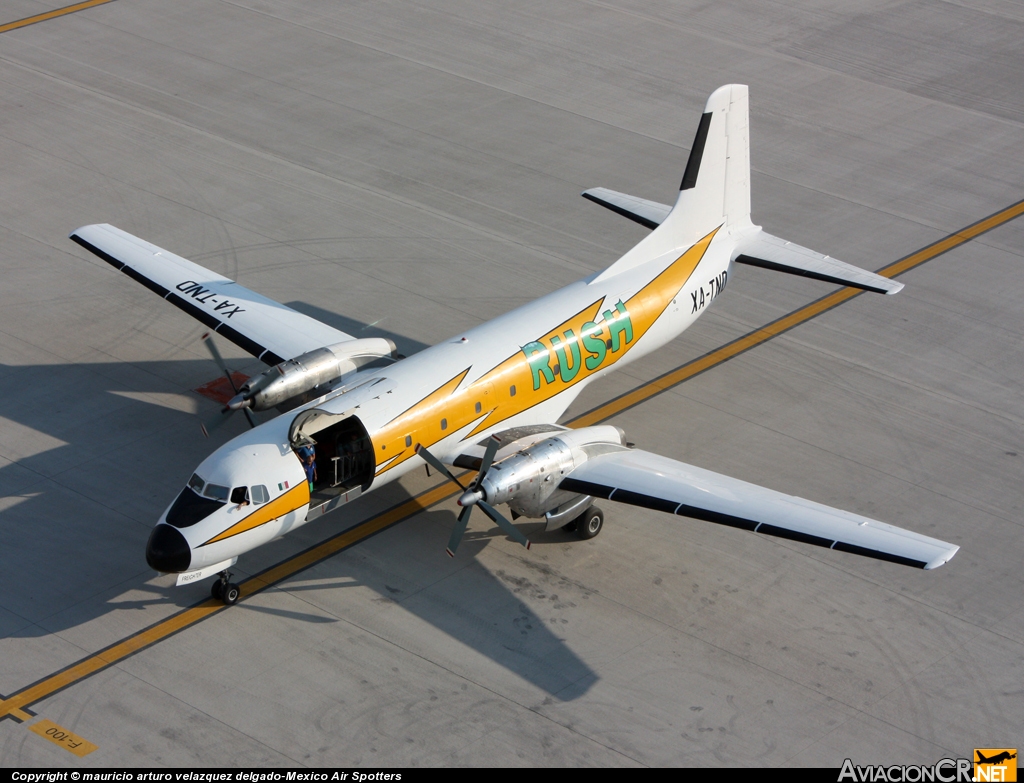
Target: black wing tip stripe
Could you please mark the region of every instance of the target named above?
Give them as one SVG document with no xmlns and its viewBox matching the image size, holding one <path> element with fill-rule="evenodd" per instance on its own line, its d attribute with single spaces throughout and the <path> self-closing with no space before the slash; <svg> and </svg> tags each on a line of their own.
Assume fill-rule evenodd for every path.
<svg viewBox="0 0 1024 783">
<path fill-rule="evenodd" d="M 282 363 L 285 359 L 237 331 L 189 301 L 170 291 L 89 242 L 73 232 L 69 238 L 134 280 L 173 304 L 206 326 L 221 335 L 258 359 L 271 366 Z"/>
<path fill-rule="evenodd" d="M 695 187 L 712 116 L 711 111 L 702 115 L 680 187 L 681 191 Z"/>
<path fill-rule="evenodd" d="M 266 348 L 229 326 L 215 320 L 217 334 L 224 337 L 255 357 L 258 358 L 268 350 Z"/>
<path fill-rule="evenodd" d="M 755 521 L 684 504 L 680 504 L 674 513 L 680 516 L 684 516 L 753 532 L 759 523 Z"/>
<path fill-rule="evenodd" d="M 169 291 L 154 281 L 144 276 L 140 273 L 104 251 L 96 247 L 76 234 L 72 234 L 70 238 L 75 242 L 147 288 L 162 297 L 166 297 Z"/>
<path fill-rule="evenodd" d="M 70 239 L 86 249 L 111 265 L 120 270 L 126 265 L 120 261 L 104 251 L 96 247 L 76 234 L 71 234 Z"/>
<path fill-rule="evenodd" d="M 621 489 L 615 491 L 613 500 L 654 510 L 673 514 L 680 503 Z"/>
<path fill-rule="evenodd" d="M 765 523 L 759 526 L 757 532 L 777 537 L 809 544 L 826 548 L 831 548 L 834 543 L 833 539 L 826 538 L 779 527 Z"/>
<path fill-rule="evenodd" d="M 170 293 L 164 298 L 171 303 L 208 327 L 215 330 L 221 323 L 210 314 L 174 293 Z"/>
<path fill-rule="evenodd" d="M 134 280 L 165 299 L 170 292 L 165 288 L 154 281 L 142 275 L 131 267 L 124 265 L 121 269 L 122 272 Z"/>
<path fill-rule="evenodd" d="M 888 293 L 886 289 L 859 283 L 820 273 L 795 268 L 744 254 L 742 254 L 733 259 L 738 263 L 818 280 L 882 294 Z"/>
<path fill-rule="evenodd" d="M 660 511 L 736 528 L 765 534 L 853 554 L 917 568 L 926 568 L 926 562 L 859 546 L 751 520 L 659 498 L 577 479 L 569 478 L 561 480 L 559 488 L 568 491 Z"/>
<path fill-rule="evenodd" d="M 567 478 L 560 482 L 559 488 L 569 491 L 604 499 L 608 499 L 615 488 L 605 486 L 577 479 Z"/>
<path fill-rule="evenodd" d="M 655 229 L 660 224 L 649 219 L 616 205 L 594 196 L 587 192 L 580 194 L 585 198 L 614 212 L 630 219 L 649 229 Z"/>
<path fill-rule="evenodd" d="M 881 560 L 894 563 L 923 569 L 928 564 L 925 562 L 893 554 L 841 542 L 837 541 L 834 546 L 834 550 Z"/>
</svg>

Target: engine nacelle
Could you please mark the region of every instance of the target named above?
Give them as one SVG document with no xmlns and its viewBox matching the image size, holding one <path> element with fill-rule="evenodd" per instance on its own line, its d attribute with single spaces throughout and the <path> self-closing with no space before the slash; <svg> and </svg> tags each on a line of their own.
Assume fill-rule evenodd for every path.
<svg viewBox="0 0 1024 783">
<path fill-rule="evenodd" d="M 384 338 L 363 338 L 335 344 L 313 350 L 279 364 L 248 380 L 239 390 L 238 395 L 228 402 L 228 408 L 235 409 L 248 407 L 256 411 L 266 410 L 344 377 L 375 360 L 395 355 L 396 347 L 392 341 Z"/>
<path fill-rule="evenodd" d="M 492 465 L 477 488 L 483 492 L 485 501 L 493 505 L 507 503 L 513 512 L 521 516 L 537 518 L 577 497 L 578 493 L 558 489 L 559 481 L 588 459 L 608 452 L 626 450 L 624 432 L 617 427 L 604 425 L 560 432 L 542 440 Z"/>
</svg>

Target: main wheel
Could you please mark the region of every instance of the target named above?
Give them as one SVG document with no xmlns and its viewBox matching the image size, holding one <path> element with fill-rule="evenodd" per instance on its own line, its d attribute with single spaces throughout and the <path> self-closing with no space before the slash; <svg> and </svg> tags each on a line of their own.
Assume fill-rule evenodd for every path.
<svg viewBox="0 0 1024 783">
<path fill-rule="evenodd" d="M 233 605 L 237 603 L 240 597 L 240 588 L 235 583 L 228 583 L 223 589 L 221 599 L 225 605 Z"/>
<path fill-rule="evenodd" d="M 222 600 L 223 582 L 218 578 L 212 583 L 211 588 L 211 596 L 216 600 Z"/>
<path fill-rule="evenodd" d="M 576 520 L 576 531 L 578 536 L 584 540 L 592 539 L 598 535 L 603 527 L 604 517 L 602 510 L 596 507 L 592 506 Z"/>
</svg>

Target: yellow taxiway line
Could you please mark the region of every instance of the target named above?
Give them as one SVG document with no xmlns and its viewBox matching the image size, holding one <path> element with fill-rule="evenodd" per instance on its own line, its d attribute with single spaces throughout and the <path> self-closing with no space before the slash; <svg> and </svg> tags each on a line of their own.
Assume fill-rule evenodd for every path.
<svg viewBox="0 0 1024 783">
<path fill-rule="evenodd" d="M 212 598 L 177 613 L 6 697 L 0 697 L 0 719 L 9 716 L 22 722 L 30 717 L 25 708 L 227 608 Z M 859 289 L 843 288 L 659 377 L 568 422 L 571 427 L 582 427 L 597 424 L 674 386 L 773 338 L 862 293 Z M 254 595 L 435 504 L 450 498 L 459 492 L 445 482 L 268 569 L 240 583 L 242 598 Z M 895 277 L 1023 214 L 1024 204 L 1022 200 L 879 270 L 882 276 Z"/>
<path fill-rule="evenodd" d="M 85 0 L 85 2 L 81 2 L 58 9 L 22 19 L 12 22 L 0 25 L 0 34 L 41 22 L 73 13 L 93 7 L 111 2 L 114 0 Z"/>
</svg>

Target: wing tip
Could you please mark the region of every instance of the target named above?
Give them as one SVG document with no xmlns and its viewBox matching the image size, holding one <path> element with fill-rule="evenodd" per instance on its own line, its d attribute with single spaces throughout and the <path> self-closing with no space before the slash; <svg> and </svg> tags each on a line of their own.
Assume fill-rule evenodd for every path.
<svg viewBox="0 0 1024 783">
<path fill-rule="evenodd" d="M 924 566 L 924 570 L 932 570 L 945 564 L 956 555 L 960 548 L 959 546 L 953 546 L 951 548 L 932 560 Z"/>
</svg>

